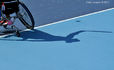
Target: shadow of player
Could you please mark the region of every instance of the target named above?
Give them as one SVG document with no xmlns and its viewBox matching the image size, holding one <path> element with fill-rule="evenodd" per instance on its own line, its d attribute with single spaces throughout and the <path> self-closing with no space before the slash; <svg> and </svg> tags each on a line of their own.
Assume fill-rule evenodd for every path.
<svg viewBox="0 0 114 70">
<path fill-rule="evenodd" d="M 107 33 L 113 33 L 109 31 L 101 31 L 87 30 L 82 30 L 75 32 L 72 33 L 66 36 L 56 36 L 42 31 L 34 29 L 33 31 L 26 31 L 22 32 L 20 37 L 23 39 L 19 40 L 18 39 L 14 41 L 25 41 L 38 42 L 43 42 L 56 41 L 65 41 L 66 43 L 79 42 L 80 42 L 80 40 L 76 38 L 73 37 L 77 35 L 78 35 L 84 32 L 94 32 Z M 3 37 L 6 38 L 13 36 L 14 35 L 10 35 L 8 36 Z M 10 39 L 11 41 L 11 38 Z M 7 40 L 8 40 L 8 39 L 7 38 Z M 32 40 L 31 41 L 31 39 L 32 39 Z M 12 41 L 13 41 L 13 40 L 12 39 Z"/>
</svg>

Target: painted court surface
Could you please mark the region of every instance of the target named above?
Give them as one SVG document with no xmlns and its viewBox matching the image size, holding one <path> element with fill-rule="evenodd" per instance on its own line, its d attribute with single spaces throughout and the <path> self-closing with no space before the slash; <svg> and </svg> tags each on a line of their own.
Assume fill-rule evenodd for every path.
<svg viewBox="0 0 114 70">
<path fill-rule="evenodd" d="M 21 37 L 19 38 L 13 35 L 11 35 L 5 36 L 0 38 L 0 70 L 114 70 L 114 9 L 108 9 L 110 10 L 106 10 L 99 13 L 93 14 L 86 16 L 75 18 L 69 19 L 67 20 L 54 23 L 51 25 L 35 28 L 35 30 L 33 31 L 27 31 L 21 32 Z"/>
</svg>

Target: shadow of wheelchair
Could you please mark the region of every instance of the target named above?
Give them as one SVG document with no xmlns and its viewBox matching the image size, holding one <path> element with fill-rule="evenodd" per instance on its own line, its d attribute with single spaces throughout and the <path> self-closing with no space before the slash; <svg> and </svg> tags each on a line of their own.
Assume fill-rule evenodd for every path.
<svg viewBox="0 0 114 70">
<path fill-rule="evenodd" d="M 42 31 L 34 29 L 33 31 L 27 31 L 21 32 L 21 34 L 20 38 L 21 38 L 23 39 L 18 39 L 14 40 L 10 38 L 11 39 L 0 39 L 0 40 L 4 40 L 17 41 L 25 41 L 38 42 L 45 42 L 58 41 L 65 41 L 66 43 L 79 42 L 80 42 L 80 40 L 76 38 L 74 38 L 75 36 L 80 34 L 84 32 L 94 32 L 107 33 L 113 33 L 110 31 L 102 31 L 88 30 L 82 30 L 71 33 L 69 35 L 65 36 L 56 36 Z M 15 35 L 10 35 L 3 37 L 4 38 L 8 38 L 13 36 Z"/>
</svg>

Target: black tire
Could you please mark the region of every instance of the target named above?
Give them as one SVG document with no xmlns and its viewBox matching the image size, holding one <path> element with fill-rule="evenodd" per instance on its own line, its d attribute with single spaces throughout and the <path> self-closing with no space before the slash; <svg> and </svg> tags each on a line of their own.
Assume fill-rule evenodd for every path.
<svg viewBox="0 0 114 70">
<path fill-rule="evenodd" d="M 19 5 L 19 11 L 17 12 L 17 16 L 22 23 L 23 23 L 26 28 L 30 29 L 34 29 L 34 25 L 35 25 L 34 19 L 31 13 L 24 3 L 20 2 L 18 3 Z M 22 11 L 22 12 L 21 13 L 21 11 Z"/>
<path fill-rule="evenodd" d="M 18 37 L 20 37 L 20 34 L 18 30 L 16 33 L 17 38 Z"/>
</svg>

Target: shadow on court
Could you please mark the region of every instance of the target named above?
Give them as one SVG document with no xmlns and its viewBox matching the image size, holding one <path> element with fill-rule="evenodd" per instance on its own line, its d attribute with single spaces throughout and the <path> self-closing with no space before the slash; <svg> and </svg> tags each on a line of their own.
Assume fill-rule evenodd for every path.
<svg viewBox="0 0 114 70">
<path fill-rule="evenodd" d="M 38 42 L 45 42 L 58 41 L 65 41 L 66 43 L 79 42 L 80 42 L 80 40 L 76 38 L 73 37 L 77 35 L 78 35 L 84 32 L 94 32 L 107 33 L 113 33 L 109 31 L 102 31 L 88 30 L 82 30 L 75 32 L 68 34 L 70 35 L 64 36 L 56 36 L 42 31 L 34 29 L 33 31 L 25 31 L 21 33 L 21 37 L 19 37 L 23 39 L 15 39 L 15 40 L 10 38 L 10 39 L 7 38 L 15 36 L 13 35 L 6 36 L 1 39 L 0 40 L 4 40 L 13 41 L 25 41 Z"/>
</svg>

